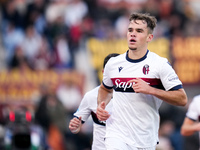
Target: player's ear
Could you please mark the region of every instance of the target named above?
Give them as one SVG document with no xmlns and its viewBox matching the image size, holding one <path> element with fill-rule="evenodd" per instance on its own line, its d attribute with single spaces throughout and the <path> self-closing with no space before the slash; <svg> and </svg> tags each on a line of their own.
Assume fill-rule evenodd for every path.
<svg viewBox="0 0 200 150">
<path fill-rule="evenodd" d="M 153 34 L 148 34 L 147 41 L 148 42 L 152 41 L 153 37 Z"/>
</svg>

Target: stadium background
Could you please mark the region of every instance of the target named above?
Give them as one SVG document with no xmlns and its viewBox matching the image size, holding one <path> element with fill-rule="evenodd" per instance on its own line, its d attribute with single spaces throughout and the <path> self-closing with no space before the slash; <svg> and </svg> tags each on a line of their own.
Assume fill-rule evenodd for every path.
<svg viewBox="0 0 200 150">
<path fill-rule="evenodd" d="M 57 95 L 70 115 L 75 111 L 79 104 L 82 96 L 89 90 L 98 85 L 102 79 L 102 66 L 104 57 L 111 52 L 124 53 L 127 49 L 126 38 L 126 30 L 129 14 L 134 11 L 141 12 L 148 12 L 157 17 L 158 23 L 154 33 L 154 39 L 149 45 L 148 49 L 164 57 L 167 57 L 182 81 L 190 102 L 194 95 L 199 94 L 200 88 L 200 8 L 200 2 L 197 0 L 1 0 L 0 27 L 0 94 L 0 100 L 2 107 L 2 111 L 9 110 L 13 110 L 20 105 L 25 105 L 31 111 L 33 115 L 38 104 L 42 85 L 46 84 L 50 91 Z M 189 103 L 186 107 L 174 107 L 164 103 L 160 109 L 162 130 L 160 131 L 160 135 L 163 140 L 163 146 L 166 142 L 175 150 L 191 150 L 191 146 L 194 146 L 193 150 L 198 146 L 198 134 L 185 138 L 180 135 L 179 131 Z M 82 133 L 91 139 L 92 127 L 90 119 L 83 128 Z M 2 127 L 5 123 L 2 118 Z M 65 125 L 68 126 L 68 121 Z M 73 91 L 71 93 L 66 91 Z"/>
</svg>

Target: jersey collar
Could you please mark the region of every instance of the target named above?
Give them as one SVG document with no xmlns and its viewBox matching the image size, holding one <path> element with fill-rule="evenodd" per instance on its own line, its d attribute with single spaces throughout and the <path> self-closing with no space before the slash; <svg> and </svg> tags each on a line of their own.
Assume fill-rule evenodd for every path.
<svg viewBox="0 0 200 150">
<path fill-rule="evenodd" d="M 147 55 L 149 51 L 148 49 L 146 53 L 142 58 L 138 59 L 131 59 L 128 57 L 128 53 L 129 49 L 126 53 L 126 60 L 133 63 L 137 63 L 142 61 L 147 58 Z"/>
</svg>

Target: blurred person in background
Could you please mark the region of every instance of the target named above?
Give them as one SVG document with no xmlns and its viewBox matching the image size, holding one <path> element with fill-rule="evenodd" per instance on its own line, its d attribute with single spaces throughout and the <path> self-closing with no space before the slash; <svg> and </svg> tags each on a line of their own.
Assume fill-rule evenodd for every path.
<svg viewBox="0 0 200 150">
<path fill-rule="evenodd" d="M 11 1 L 7 1 L 1 5 L 3 6 L 1 10 L 2 10 L 2 15 L 3 19 L 2 24 L 3 22 L 3 28 L 7 26 L 10 23 L 8 22 L 13 22 L 11 23 L 15 24 L 16 28 L 24 29 L 24 27 L 28 24 L 26 24 L 27 22 L 25 20 L 25 16 L 27 12 L 26 6 L 27 8 L 27 2 L 29 1 L 23 0 L 19 0 L 21 1 L 15 0 L 9 0 Z"/>
<path fill-rule="evenodd" d="M 125 38 L 126 36 L 127 29 L 129 22 L 128 20 L 129 16 L 129 12 L 127 10 L 123 10 L 122 15 L 121 15 L 116 19 L 115 23 L 115 27 L 116 33 L 119 38 Z"/>
<path fill-rule="evenodd" d="M 55 56 L 52 52 L 50 46 L 50 44 L 48 42 L 46 37 L 44 36 L 42 36 L 42 41 L 40 42 L 42 42 L 39 48 L 38 54 L 37 52 L 35 56 L 33 59 L 33 64 L 32 62 L 34 70 L 47 70 L 52 68 L 56 61 L 56 57 Z"/>
<path fill-rule="evenodd" d="M 55 47 L 54 49 L 54 53 L 56 57 L 56 62 L 54 67 L 59 68 L 69 68 L 67 69 L 73 68 L 73 62 L 71 57 L 71 53 L 69 47 L 68 40 L 67 42 L 66 38 L 62 35 L 59 36 L 55 38 L 55 44 L 54 42 Z"/>
<path fill-rule="evenodd" d="M 73 81 L 69 78 L 70 79 L 66 79 L 62 84 L 58 86 L 56 93 L 59 99 L 62 103 L 70 115 L 73 116 L 74 111 L 76 111 L 77 107 L 79 104 L 81 100 L 82 94 L 80 90 L 78 85 Z"/>
<path fill-rule="evenodd" d="M 186 116 L 182 125 L 181 130 L 181 134 L 184 136 L 191 136 L 195 134 L 196 132 L 200 132 L 200 95 L 198 95 L 194 97 L 189 105 L 186 115 Z M 200 150 L 200 147 L 199 148 Z"/>
<path fill-rule="evenodd" d="M 185 107 L 179 107 L 172 105 L 168 105 L 170 104 L 163 102 L 159 110 L 160 120 L 160 127 L 162 135 L 164 134 L 162 133 L 167 133 L 165 135 L 165 137 L 169 138 L 169 139 L 174 150 L 183 150 L 185 145 L 183 136 L 180 133 L 181 126 L 185 116 L 185 111 L 186 113 Z M 165 128 L 166 129 L 168 129 L 164 132 L 163 132 Z M 163 141 L 159 142 L 160 143 Z M 175 114 L 177 115 L 174 115 Z M 164 125 L 164 128 L 163 127 Z"/>
<path fill-rule="evenodd" d="M 28 59 L 30 63 L 33 63 L 34 57 L 36 57 L 37 53 L 39 53 L 40 48 L 42 44 L 42 37 L 36 30 L 33 25 L 30 25 L 26 27 L 25 32 L 25 36 L 23 41 L 21 42 L 24 44 L 21 44 L 23 51 L 25 55 Z"/>
<path fill-rule="evenodd" d="M 14 50 L 14 54 L 11 58 L 9 65 L 9 69 L 18 69 L 22 71 L 22 70 L 25 71 L 33 68 L 32 67 L 31 65 L 30 65 L 28 60 L 26 56 L 25 56 L 22 48 L 21 45 L 16 45 L 15 49 Z"/>
<path fill-rule="evenodd" d="M 66 150 L 67 148 L 67 142 L 65 139 L 65 135 L 67 131 L 67 129 L 65 125 L 67 120 L 66 119 L 66 110 L 62 103 L 61 102 L 57 97 L 55 93 L 55 88 L 54 90 L 53 85 L 46 83 L 45 83 L 41 85 L 40 90 L 40 94 L 37 99 L 35 103 L 36 104 L 35 109 L 35 119 L 37 124 L 40 125 L 43 130 L 44 134 L 44 137 L 40 138 L 42 139 L 42 144 L 43 148 L 47 149 L 62 150 Z"/>
<path fill-rule="evenodd" d="M 105 122 L 103 122 L 99 121 L 96 115 L 97 102 L 97 98 L 99 87 L 98 85 L 97 87 L 90 91 L 86 93 L 81 102 L 78 109 L 77 110 L 74 114 L 74 118 L 72 119 L 71 120 L 69 124 L 69 128 L 73 134 L 78 134 L 76 133 L 80 132 L 82 125 L 89 117 L 91 115 L 93 119 L 93 138 L 92 149 L 95 150 L 105 150 L 104 138 L 105 134 Z M 109 60 L 110 58 L 118 56 L 120 54 L 114 53 L 110 53 L 112 54 L 107 55 L 104 60 L 103 67 L 104 68 L 106 64 Z M 109 104 L 106 108 L 106 110 L 111 111 L 111 107 L 112 105 L 110 102 Z M 102 71 L 103 73 L 103 70 Z"/>
<path fill-rule="evenodd" d="M 67 150 L 67 142 L 65 139 L 65 135 L 67 131 L 67 129 L 65 125 L 67 120 L 66 119 L 66 110 L 62 103 L 60 101 L 55 94 L 50 94 L 52 95 L 48 95 L 46 98 L 47 101 L 46 106 L 50 120 L 50 123 L 48 131 L 48 135 L 47 139 L 50 146 L 53 150 Z"/>
<path fill-rule="evenodd" d="M 168 120 L 162 123 L 160 123 L 159 136 L 159 143 L 156 147 L 156 150 L 175 150 L 172 145 L 171 141 L 170 140 L 170 135 L 172 135 L 174 131 L 175 126 L 173 122 Z M 181 144 L 180 142 L 179 144 Z"/>
<path fill-rule="evenodd" d="M 152 52 L 147 49 L 148 43 L 152 41 L 153 37 L 153 32 L 157 21 L 155 17 L 147 13 L 131 13 L 129 20 L 130 22 L 127 31 L 127 41 L 129 50 L 125 53 L 118 56 L 110 60 L 106 65 L 104 71 L 102 84 L 100 86 L 98 94 L 98 99 L 97 116 L 99 120 L 104 121 L 106 120 L 106 131 L 105 142 L 107 150 L 119 149 L 128 150 L 155 150 L 156 146 L 159 142 L 158 134 L 160 118 L 159 117 L 159 109 L 163 101 L 176 106 L 185 106 L 187 102 L 187 96 L 183 88 L 182 84 L 174 70 L 166 58 L 163 58 Z M 112 114 L 105 110 L 106 105 L 110 102 L 111 98 L 113 103 Z"/>
<path fill-rule="evenodd" d="M 33 24 L 33 25 L 38 33 L 43 34 L 47 24 L 46 25 L 46 20 L 45 15 L 46 7 L 48 6 L 49 0 L 34 0 L 30 2 L 28 2 L 27 7 L 27 12 L 25 16 L 26 20 L 26 24 Z"/>
<path fill-rule="evenodd" d="M 5 28 L 5 31 L 3 33 L 3 46 L 4 44 L 6 58 L 5 59 L 7 64 L 10 64 L 15 52 L 16 46 L 20 45 L 20 43 L 21 45 L 24 39 L 24 33 L 21 29 L 17 28 L 15 24 L 13 22 L 9 22 Z"/>
</svg>

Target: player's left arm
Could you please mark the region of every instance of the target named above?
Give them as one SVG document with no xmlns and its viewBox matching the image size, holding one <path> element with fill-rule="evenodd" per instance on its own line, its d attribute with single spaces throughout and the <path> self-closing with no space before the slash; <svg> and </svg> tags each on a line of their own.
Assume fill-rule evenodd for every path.
<svg viewBox="0 0 200 150">
<path fill-rule="evenodd" d="M 176 90 L 171 91 L 167 91 L 159 89 L 152 87 L 149 85 L 143 80 L 139 78 L 128 81 L 128 83 L 132 83 L 132 87 L 135 92 L 138 93 L 149 94 L 154 96 L 170 104 L 178 106 L 185 106 L 187 103 L 187 96 L 183 88 Z"/>
<path fill-rule="evenodd" d="M 190 119 L 191 118 L 185 117 L 183 124 L 181 128 L 181 135 L 185 136 L 189 136 L 194 134 L 194 132 L 200 131 L 200 123 Z"/>
<path fill-rule="evenodd" d="M 199 113 L 199 96 L 195 96 L 189 105 L 188 110 L 186 114 L 186 116 L 183 123 L 181 127 L 181 135 L 185 136 L 189 136 L 194 134 L 196 132 L 200 131 Z"/>
</svg>

